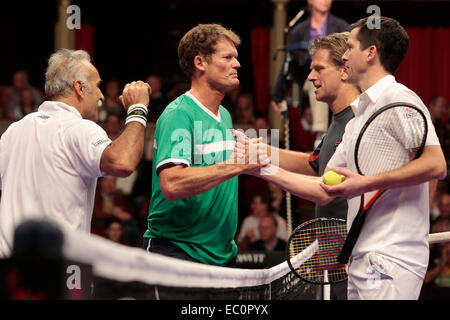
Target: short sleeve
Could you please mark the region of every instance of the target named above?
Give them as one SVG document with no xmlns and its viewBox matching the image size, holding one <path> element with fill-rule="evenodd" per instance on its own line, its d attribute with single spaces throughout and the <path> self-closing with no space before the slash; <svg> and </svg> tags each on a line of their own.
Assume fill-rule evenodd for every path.
<svg viewBox="0 0 450 320">
<path fill-rule="evenodd" d="M 330 168 L 330 169 L 334 167 L 344 168 L 348 168 L 347 159 L 347 149 L 348 151 L 347 143 L 348 137 L 346 140 L 346 134 L 344 133 L 343 139 L 336 149 L 335 152 L 330 159 L 326 167 Z"/>
<path fill-rule="evenodd" d="M 311 168 L 318 174 L 319 170 L 319 158 L 321 149 L 323 144 L 324 138 L 323 138 L 320 143 L 310 155 L 309 154 L 308 162 Z"/>
<path fill-rule="evenodd" d="M 192 165 L 193 135 L 194 131 L 193 124 L 189 116 L 181 110 L 177 110 L 175 109 L 163 115 L 157 123 L 155 131 L 155 141 L 154 146 L 156 154 L 154 161 L 156 161 L 156 171 L 166 164 L 182 164 L 188 166 Z"/>
<path fill-rule="evenodd" d="M 66 133 L 66 147 L 71 157 L 72 164 L 76 171 L 83 177 L 101 177 L 103 174 L 100 169 L 100 162 L 103 152 L 107 146 L 111 144 L 111 140 L 100 126 L 89 120 L 82 120 L 79 125 L 72 127 Z"/>
</svg>

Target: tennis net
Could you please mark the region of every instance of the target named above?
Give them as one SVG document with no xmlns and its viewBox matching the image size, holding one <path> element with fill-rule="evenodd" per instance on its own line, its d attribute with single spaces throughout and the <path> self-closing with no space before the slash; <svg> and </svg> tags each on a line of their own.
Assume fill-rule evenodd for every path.
<svg viewBox="0 0 450 320">
<path fill-rule="evenodd" d="M 291 272 L 286 261 L 271 268 L 265 269 L 247 269 L 212 266 L 176 259 L 153 253 L 149 253 L 142 249 L 117 244 L 98 236 L 64 231 L 64 239 L 61 251 L 63 260 L 71 262 L 63 264 L 63 280 L 58 282 L 69 285 L 75 275 L 67 270 L 76 270 L 77 265 L 88 266 L 90 280 L 82 279 L 81 283 L 88 285 L 93 299 L 127 299 L 172 300 L 310 300 L 316 298 L 316 286 L 304 282 Z M 306 262 L 314 253 L 312 247 L 293 258 L 296 264 Z M 74 297 L 73 293 L 65 293 L 63 297 Z M 85 276 L 81 270 L 81 278 Z"/>
</svg>

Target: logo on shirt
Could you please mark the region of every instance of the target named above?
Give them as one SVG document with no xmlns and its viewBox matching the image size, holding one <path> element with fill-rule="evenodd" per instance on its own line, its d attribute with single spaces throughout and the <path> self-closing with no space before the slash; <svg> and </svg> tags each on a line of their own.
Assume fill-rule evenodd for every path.
<svg viewBox="0 0 450 320">
<path fill-rule="evenodd" d="M 94 147 L 96 147 L 104 143 L 109 142 L 109 139 L 103 138 L 97 141 L 92 143 Z"/>
</svg>

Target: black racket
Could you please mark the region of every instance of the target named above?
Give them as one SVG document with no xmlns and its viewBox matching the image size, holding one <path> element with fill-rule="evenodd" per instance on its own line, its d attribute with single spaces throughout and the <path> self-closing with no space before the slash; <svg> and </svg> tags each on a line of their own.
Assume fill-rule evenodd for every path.
<svg viewBox="0 0 450 320">
<path fill-rule="evenodd" d="M 337 257 L 339 254 L 347 234 L 346 221 L 341 219 L 322 218 L 318 218 L 306 222 L 297 227 L 289 237 L 286 249 L 287 262 L 291 270 L 304 281 L 316 284 L 327 284 L 340 282 L 347 279 L 347 274 L 345 270 L 345 266 L 337 261 Z"/>
<path fill-rule="evenodd" d="M 420 156 L 424 148 L 428 129 L 427 121 L 423 112 L 417 107 L 409 103 L 401 102 L 387 105 L 376 111 L 367 121 L 363 127 L 356 141 L 354 157 L 357 170 L 360 175 L 374 175 L 394 170 L 401 167 Z M 361 196 L 360 208 L 353 222 L 341 252 L 338 258 L 339 263 L 347 264 L 363 226 L 367 213 L 378 199 L 384 194 L 385 190 L 378 190 Z"/>
</svg>

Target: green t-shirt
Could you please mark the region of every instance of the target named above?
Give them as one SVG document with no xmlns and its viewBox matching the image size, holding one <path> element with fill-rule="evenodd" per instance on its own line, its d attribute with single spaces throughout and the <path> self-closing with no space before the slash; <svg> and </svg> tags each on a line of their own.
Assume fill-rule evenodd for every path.
<svg viewBox="0 0 450 320">
<path fill-rule="evenodd" d="M 185 93 L 168 105 L 156 123 L 155 140 L 153 148 L 152 191 L 148 219 L 148 230 L 144 233 L 144 238 L 162 238 L 167 239 L 174 243 L 195 259 L 206 264 L 225 265 L 237 255 L 237 248 L 234 239 L 237 228 L 238 192 L 238 181 L 237 177 L 232 178 L 209 190 L 193 197 L 169 201 L 165 199 L 162 193 L 157 172 L 166 164 L 181 164 L 194 167 L 208 166 L 225 161 L 230 157 L 234 147 L 234 138 L 231 132 L 232 122 L 229 112 L 221 105 L 217 117 L 189 94 Z"/>
</svg>

